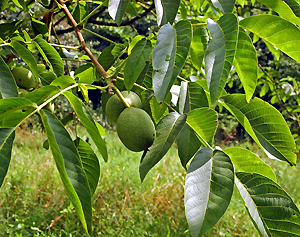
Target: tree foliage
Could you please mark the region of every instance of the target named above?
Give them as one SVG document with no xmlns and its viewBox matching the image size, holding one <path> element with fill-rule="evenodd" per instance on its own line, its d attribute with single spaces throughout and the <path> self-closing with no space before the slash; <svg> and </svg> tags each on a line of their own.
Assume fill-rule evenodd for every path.
<svg viewBox="0 0 300 237">
<path fill-rule="evenodd" d="M 287 123 L 280 111 L 267 102 L 255 97 L 255 91 L 262 77 L 272 79 L 267 70 L 260 65 L 254 44 L 259 39 L 265 43 L 275 55 L 279 52 L 300 63 L 298 49 L 300 36 L 299 23 L 299 1 L 263 0 L 247 2 L 241 0 L 195 1 L 166 0 L 132 1 L 126 0 L 84 1 L 27 1 L 15 0 L 3 5 L 4 18 L 0 28 L 0 187 L 4 182 L 11 158 L 15 130 L 27 119 L 35 114 L 39 115 L 47 137 L 47 143 L 51 151 L 65 189 L 87 234 L 92 235 L 92 197 L 99 181 L 100 172 L 99 155 L 107 162 L 108 155 L 102 127 L 92 116 L 88 107 L 90 93 L 96 90 L 101 93 L 101 106 L 105 109 L 105 103 L 114 92 L 128 108 L 128 104 L 120 91 L 133 89 L 141 98 L 144 109 L 156 125 L 156 137 L 152 146 L 142 153 L 139 170 L 141 182 L 147 177 L 147 173 L 163 158 L 172 145 L 176 142 L 180 161 L 187 171 L 185 187 L 185 207 L 187 220 L 192 236 L 201 236 L 208 232 L 222 217 L 231 201 L 234 185 L 238 188 L 254 226 L 262 236 L 300 236 L 299 210 L 287 193 L 276 182 L 276 177 L 270 167 L 250 151 L 239 148 L 220 149 L 214 139 L 218 125 L 219 108 L 224 107 L 231 113 L 269 158 L 286 162 L 292 166 L 296 166 L 295 141 Z M 33 88 L 25 88 L 29 92 L 22 99 L 12 71 L 16 66 L 27 67 L 40 82 Z M 45 106 L 64 96 L 73 109 L 76 116 L 59 117 Z M 78 137 L 72 138 L 64 125 L 72 119 L 78 119 L 87 132 L 94 146 Z M 231 94 L 225 89 L 236 74 L 243 88 L 243 93 Z M 137 21 L 144 18 L 156 20 L 155 24 L 150 20 L 148 34 L 137 34 Z M 100 51 L 89 45 L 88 33 L 110 44 Z M 126 37 L 117 42 L 101 34 L 112 29 L 106 27 L 114 27 Z M 69 32 L 78 39 L 67 41 L 65 37 Z M 123 33 L 132 26 L 133 32 Z"/>
</svg>

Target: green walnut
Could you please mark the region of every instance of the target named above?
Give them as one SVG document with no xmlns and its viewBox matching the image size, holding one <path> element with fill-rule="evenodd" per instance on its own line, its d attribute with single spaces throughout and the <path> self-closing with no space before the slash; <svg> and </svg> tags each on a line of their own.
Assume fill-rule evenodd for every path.
<svg viewBox="0 0 300 237">
<path fill-rule="evenodd" d="M 156 132 L 155 127 L 150 117 L 144 110 L 135 107 L 131 107 L 125 109 L 120 115 L 117 122 L 117 133 L 120 139 L 125 146 L 130 150 L 136 152 L 143 151 L 147 149 L 152 145 L 154 141 L 156 136 Z"/>
<path fill-rule="evenodd" d="M 12 70 L 12 73 L 15 79 L 16 83 L 20 88 L 29 89 L 36 88 L 38 85 L 38 81 L 31 71 L 23 67 L 17 67 Z"/>
<path fill-rule="evenodd" d="M 116 124 L 119 117 L 122 112 L 126 107 L 125 106 L 119 97 L 115 94 L 116 95 L 111 96 L 107 102 L 106 105 L 105 112 L 106 116 L 111 123 L 115 123 Z M 131 107 L 142 108 L 142 104 L 141 100 L 137 94 L 133 92 L 123 91 L 120 93 L 122 94 L 129 105 Z"/>
</svg>

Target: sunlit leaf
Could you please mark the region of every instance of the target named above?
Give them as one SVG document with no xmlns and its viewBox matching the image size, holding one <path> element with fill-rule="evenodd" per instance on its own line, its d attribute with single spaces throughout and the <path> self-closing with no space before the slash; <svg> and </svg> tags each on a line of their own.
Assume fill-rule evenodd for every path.
<svg viewBox="0 0 300 237">
<path fill-rule="evenodd" d="M 79 83 L 83 83 L 92 84 L 94 82 L 95 78 L 94 72 L 94 68 L 93 64 L 84 64 L 82 65 L 81 65 L 75 70 L 74 77 L 79 77 Z"/>
<path fill-rule="evenodd" d="M 283 18 L 292 22 L 300 26 L 300 19 L 294 14 L 293 10 L 289 7 L 288 3 L 282 0 L 258 0 L 258 2 L 259 2 L 270 8 L 276 12 Z M 291 4 L 291 1 L 290 2 Z M 295 2 L 294 3 L 295 5 Z M 299 3 L 298 4 L 299 6 Z"/>
<path fill-rule="evenodd" d="M 276 183 L 267 177 L 255 173 L 237 172 L 235 182 L 244 201 L 248 212 L 255 226 L 262 236 L 276 236 L 280 237 L 293 236 L 299 236 L 300 230 L 300 214 L 299 210 L 287 193 Z"/>
<path fill-rule="evenodd" d="M 206 26 L 194 24 L 196 25 L 193 25 L 193 36 L 190 49 L 190 53 L 192 62 L 194 67 L 199 71 L 201 70 L 202 65 L 204 56 L 208 46 L 208 41 L 209 39 L 207 31 L 205 27 Z"/>
<path fill-rule="evenodd" d="M 187 121 L 188 123 L 191 127 L 197 134 L 200 138 L 210 144 L 212 141 L 216 131 L 218 124 L 218 117 L 216 111 L 208 108 L 197 108 L 199 109 L 190 110 L 192 111 L 188 112 Z"/>
<path fill-rule="evenodd" d="M 253 33 L 264 40 L 277 48 L 298 62 L 300 62 L 300 55 L 298 49 L 299 44 L 300 40 L 300 30 L 292 23 L 278 16 L 265 14 L 266 15 L 257 15 L 248 17 L 240 21 L 240 26 L 248 31 Z"/>
<path fill-rule="evenodd" d="M 239 171 L 254 173 L 258 173 L 267 177 L 271 179 L 276 182 L 276 177 L 272 169 L 255 154 L 248 150 L 243 148 L 233 147 L 224 149 L 223 150 L 231 159 L 236 168 Z"/>
<path fill-rule="evenodd" d="M 257 79 L 258 63 L 256 52 L 256 51 L 252 43 L 251 38 L 247 35 L 243 29 L 240 29 L 239 34 L 237 49 L 235 57 L 234 65 L 240 79 L 243 85 L 245 92 L 248 103 L 249 102 L 255 90 L 256 86 Z"/>
<path fill-rule="evenodd" d="M 230 202 L 232 196 L 234 184 L 234 169 L 230 159 L 223 151 L 213 151 L 208 148 L 204 148 L 197 152 L 188 169 L 185 186 L 185 210 L 188 223 L 193 237 L 202 236 L 213 227 L 224 214 Z"/>
<path fill-rule="evenodd" d="M 249 103 L 246 100 L 246 96 L 242 94 L 235 94 L 233 95 L 229 95 L 222 97 L 222 105 L 234 115 L 243 126 L 250 136 L 254 139 L 257 144 L 261 146 L 270 158 L 276 158 L 287 162 L 292 165 L 296 165 L 296 155 L 292 152 L 295 148 L 295 142 L 287 124 L 281 113 L 268 103 L 260 99 L 256 98 L 252 99 Z"/>
<path fill-rule="evenodd" d="M 201 85 L 197 82 L 189 82 L 188 85 L 188 89 L 189 107 L 189 111 L 198 108 L 205 107 L 209 107 L 209 104 L 208 99 L 204 90 Z"/>
</svg>

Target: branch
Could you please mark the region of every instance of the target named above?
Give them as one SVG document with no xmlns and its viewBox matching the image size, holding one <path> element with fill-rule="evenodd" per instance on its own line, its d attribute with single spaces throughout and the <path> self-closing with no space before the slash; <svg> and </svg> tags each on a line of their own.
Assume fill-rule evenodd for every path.
<svg viewBox="0 0 300 237">
<path fill-rule="evenodd" d="M 123 21 L 120 25 L 121 26 L 125 26 L 133 24 L 133 23 L 147 15 L 147 14 L 151 12 L 152 8 L 153 10 L 155 6 L 153 2 L 153 4 L 141 14 L 140 15 L 135 17 L 130 20 Z M 97 20 L 90 19 L 89 18 L 88 23 L 92 23 L 98 25 L 111 26 L 118 27 L 118 25 L 116 23 L 112 22 L 97 21 Z"/>
<path fill-rule="evenodd" d="M 265 75 L 266 76 L 270 79 L 273 84 L 275 94 L 276 94 L 279 101 L 279 102 L 284 109 L 285 110 L 292 116 L 294 120 L 296 120 L 300 125 L 300 121 L 293 112 L 289 111 L 282 100 L 276 88 L 276 84 L 274 80 L 266 71 L 261 65 L 262 64 L 258 64 L 259 67 Z"/>
<path fill-rule="evenodd" d="M 140 15 L 133 18 L 133 19 L 124 21 L 119 25 L 121 26 L 125 26 L 130 25 L 142 18 L 148 14 L 153 10 L 155 6 L 153 2 L 153 4 L 141 14 Z M 118 25 L 116 23 L 112 22 L 99 21 L 95 20 L 91 18 L 89 18 L 87 22 L 88 23 L 89 23 L 102 26 L 109 26 L 118 27 Z M 59 30 L 56 31 L 58 35 L 60 35 L 65 33 L 69 33 L 73 31 L 74 29 L 75 28 L 71 27 L 70 28 Z M 97 14 L 93 15 L 93 17 L 94 19 L 95 15 L 97 15 L 100 13 L 95 13 Z M 104 11 L 100 11 L 101 13 Z"/>
<path fill-rule="evenodd" d="M 85 51 L 98 70 L 106 80 L 107 79 L 109 78 L 109 75 L 100 64 L 91 52 L 87 46 L 80 30 L 76 22 L 66 6 L 63 0 L 59 0 L 60 3 L 63 8 L 63 10 L 68 19 L 69 19 L 75 30 L 75 31 L 80 43 L 81 43 L 82 47 Z M 111 84 L 113 83 L 109 83 L 109 81 L 108 80 L 108 84 Z"/>
<path fill-rule="evenodd" d="M 245 5 L 243 6 L 239 4 L 235 4 L 235 7 L 239 7 L 253 9 L 258 9 L 264 11 L 269 11 L 272 9 L 261 7 L 249 5 Z"/>
</svg>

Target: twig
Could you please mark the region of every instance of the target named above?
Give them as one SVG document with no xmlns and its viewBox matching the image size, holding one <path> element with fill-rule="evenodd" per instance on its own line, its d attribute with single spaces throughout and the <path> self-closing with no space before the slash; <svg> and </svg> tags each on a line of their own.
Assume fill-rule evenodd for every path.
<svg viewBox="0 0 300 237">
<path fill-rule="evenodd" d="M 276 94 L 281 105 L 293 118 L 294 119 L 299 123 L 297 124 L 300 124 L 300 120 L 295 116 L 295 114 L 289 111 L 283 102 L 276 88 L 276 86 L 275 82 L 272 77 L 268 74 L 262 66 L 261 64 L 258 64 L 259 67 L 266 76 L 270 79 L 273 84 L 275 94 Z"/>
<path fill-rule="evenodd" d="M 60 3 L 63 8 L 63 10 L 67 17 L 68 18 L 75 29 L 75 31 L 80 43 L 81 43 L 83 49 L 87 54 L 95 65 L 97 69 L 102 75 L 105 79 L 109 78 L 109 75 L 100 64 L 91 52 L 87 46 L 80 30 L 76 22 L 66 6 L 63 0 L 59 0 Z M 108 84 L 113 84 L 111 83 L 107 80 Z"/>
<path fill-rule="evenodd" d="M 117 43 L 105 37 L 90 30 L 85 28 L 82 29 L 82 30 L 94 35 L 104 40 L 113 44 L 117 45 Z"/>
</svg>

